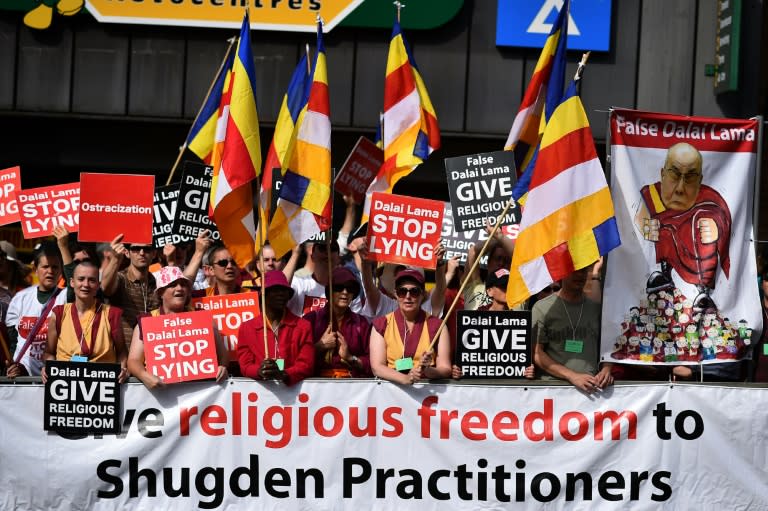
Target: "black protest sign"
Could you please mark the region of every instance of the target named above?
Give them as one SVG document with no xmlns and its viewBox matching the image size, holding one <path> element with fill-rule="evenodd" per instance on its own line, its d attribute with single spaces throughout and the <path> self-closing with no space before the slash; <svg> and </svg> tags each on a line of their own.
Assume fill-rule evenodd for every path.
<svg viewBox="0 0 768 511">
<path fill-rule="evenodd" d="M 213 167 L 191 162 L 185 162 L 183 175 L 179 190 L 179 196 L 171 233 L 194 239 L 204 230 L 209 230 L 211 239 L 220 240 L 220 234 L 214 222 L 208 215 L 210 199 L 211 182 L 213 175 Z"/>
<path fill-rule="evenodd" d="M 46 370 L 48 377 L 45 387 L 44 404 L 44 430 L 80 434 L 114 434 L 120 431 L 121 392 L 118 380 L 121 371 L 120 364 L 78 362 L 46 361 Z"/>
<path fill-rule="evenodd" d="M 274 168 L 271 173 L 272 177 L 272 187 L 270 208 L 269 212 L 270 212 L 269 220 L 270 224 L 272 220 L 277 209 L 277 203 L 279 198 L 280 190 L 282 186 L 283 181 L 282 170 L 281 168 Z"/>
<path fill-rule="evenodd" d="M 172 233 L 173 223 L 176 211 L 179 193 L 179 184 L 173 184 L 165 186 L 156 187 L 154 192 L 153 237 L 153 247 L 160 248 L 169 244 L 177 244 L 192 240 L 192 238 L 178 235 Z"/>
<path fill-rule="evenodd" d="M 510 151 L 491 152 L 444 159 L 451 203 L 453 207 L 455 230 L 461 232 L 482 229 L 489 220 L 493 223 L 504 210 L 511 197 L 516 180 L 514 156 Z M 501 225 L 511 225 L 519 222 L 521 208 L 515 203 L 501 221 Z"/>
<path fill-rule="evenodd" d="M 453 214 L 453 209 L 450 203 L 446 202 L 445 205 L 441 237 L 446 250 L 444 258 L 445 260 L 458 256 L 462 265 L 466 264 L 469 250 L 473 245 L 478 244 L 478 250 L 484 245 L 488 238 L 488 234 L 485 229 L 480 229 L 462 232 L 457 232 L 454 225 Z M 519 230 L 519 224 L 505 225 L 499 228 L 503 236 L 512 240 L 516 240 Z M 480 264 L 482 268 L 486 268 L 488 255 L 486 252 L 481 259 Z"/>
<path fill-rule="evenodd" d="M 464 376 L 471 378 L 524 378 L 525 369 L 532 363 L 531 311 L 457 311 L 457 350 L 455 363 L 462 368 Z"/>
</svg>

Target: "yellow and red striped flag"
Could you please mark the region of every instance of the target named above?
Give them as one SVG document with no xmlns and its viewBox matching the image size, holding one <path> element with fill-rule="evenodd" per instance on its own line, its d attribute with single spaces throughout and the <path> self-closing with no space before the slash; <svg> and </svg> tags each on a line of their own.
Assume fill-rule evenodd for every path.
<svg viewBox="0 0 768 511">
<path fill-rule="evenodd" d="M 399 22 L 395 20 L 388 57 L 384 93 L 384 116 L 381 125 L 383 133 L 384 162 L 377 175 L 366 192 L 366 199 L 363 212 L 362 223 L 367 221 L 370 208 L 370 197 L 373 192 L 391 193 L 394 186 L 399 180 L 409 174 L 435 150 L 440 147 L 440 132 L 435 111 L 410 49 L 402 33 Z"/>
<path fill-rule="evenodd" d="M 259 128 L 255 94 L 255 77 L 254 62 L 250 40 L 250 27 L 247 11 L 242 24 L 236 53 L 231 71 L 227 77 L 219 111 L 216 133 L 216 139 L 211 162 L 214 170 L 210 198 L 211 209 L 222 239 L 239 265 L 244 266 L 254 258 L 255 228 L 251 182 L 258 176 L 261 168 L 261 154 Z"/>
<path fill-rule="evenodd" d="M 526 206 L 521 214 L 520 229 L 513 254 L 506 300 L 511 307 L 516 306 L 545 287 L 579 269 L 586 267 L 620 244 L 611 196 L 604 173 L 596 152 L 587 116 L 576 90 L 576 80 L 567 90 L 560 105 L 556 108 L 544 131 L 531 179 Z"/>
</svg>

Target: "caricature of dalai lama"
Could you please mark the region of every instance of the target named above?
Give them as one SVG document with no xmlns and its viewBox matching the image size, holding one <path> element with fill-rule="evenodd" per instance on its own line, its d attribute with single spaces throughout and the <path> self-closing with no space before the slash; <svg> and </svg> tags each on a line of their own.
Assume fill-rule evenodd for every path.
<svg viewBox="0 0 768 511">
<path fill-rule="evenodd" d="M 661 272 L 652 273 L 647 285 L 648 292 L 673 287 L 670 271 L 672 267 L 684 281 L 696 286 L 700 290 L 693 306 L 705 309 L 716 308 L 709 295 L 715 286 L 717 267 L 721 267 L 727 279 L 730 271 L 729 245 L 731 224 L 731 216 L 728 206 L 719 193 L 710 187 L 702 184 L 702 157 L 699 151 L 688 143 L 678 143 L 669 148 L 661 172 L 660 181 L 643 187 L 641 191 L 643 201 L 635 218 L 635 223 L 645 239 L 655 243 L 656 262 L 661 264 Z"/>
</svg>

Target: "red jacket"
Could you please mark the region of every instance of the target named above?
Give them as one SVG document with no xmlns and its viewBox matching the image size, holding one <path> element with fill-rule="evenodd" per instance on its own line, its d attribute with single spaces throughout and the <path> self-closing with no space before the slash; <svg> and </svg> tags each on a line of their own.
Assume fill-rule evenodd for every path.
<svg viewBox="0 0 768 511">
<path fill-rule="evenodd" d="M 294 315 L 286 309 L 278 331 L 277 344 L 272 330 L 267 325 L 267 346 L 268 352 L 265 357 L 265 347 L 263 335 L 263 321 L 261 315 L 242 324 L 238 333 L 237 353 L 242 375 L 255 379 L 259 379 L 258 371 L 264 358 L 284 359 L 284 369 L 287 379 L 286 384 L 291 385 L 313 375 L 315 356 L 311 324 L 307 321 Z"/>
</svg>

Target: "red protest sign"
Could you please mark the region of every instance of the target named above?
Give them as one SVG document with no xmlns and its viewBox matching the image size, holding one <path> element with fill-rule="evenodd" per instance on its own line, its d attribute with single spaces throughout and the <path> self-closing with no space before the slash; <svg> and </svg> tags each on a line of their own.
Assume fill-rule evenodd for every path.
<svg viewBox="0 0 768 511">
<path fill-rule="evenodd" d="M 141 318 L 141 329 L 143 337 L 146 367 L 148 371 L 163 379 L 164 384 L 212 378 L 217 377 L 218 365 L 213 327 L 213 314 L 209 311 L 196 311 L 153 317 L 149 316 Z"/>
<path fill-rule="evenodd" d="M 435 269 L 434 245 L 439 241 L 443 217 L 444 203 L 439 201 L 376 192 L 372 195 L 367 236 L 369 259 L 379 262 L 388 262 Z"/>
<path fill-rule="evenodd" d="M 355 202 L 359 204 L 363 203 L 366 191 L 376 175 L 383 162 L 383 151 L 366 137 L 360 137 L 338 174 L 333 188 L 343 195 L 352 195 Z"/>
<path fill-rule="evenodd" d="M 52 234 L 54 228 L 60 225 L 65 227 L 71 232 L 78 232 L 79 225 L 80 184 L 76 183 L 17 191 L 16 195 L 23 234 L 26 239 L 48 236 Z"/>
<path fill-rule="evenodd" d="M 239 293 L 238 294 L 211 296 L 193 299 L 192 303 L 196 310 L 203 310 L 210 311 L 216 326 L 222 336 L 230 356 L 230 360 L 237 360 L 236 350 L 238 342 L 237 336 L 240 325 L 244 322 L 254 318 L 259 314 L 259 295 L 255 293 Z"/>
<path fill-rule="evenodd" d="M 19 221 L 18 207 L 16 197 L 16 192 L 20 190 L 21 186 L 20 181 L 20 167 L 17 166 L 0 171 L 0 226 Z"/>
<path fill-rule="evenodd" d="M 123 242 L 152 245 L 153 208 L 154 204 L 154 176 L 117 174 L 81 173 L 81 183 L 80 232 L 78 237 L 80 241 L 93 241 L 98 242 L 111 241 L 120 233 L 124 234 Z"/>
</svg>

